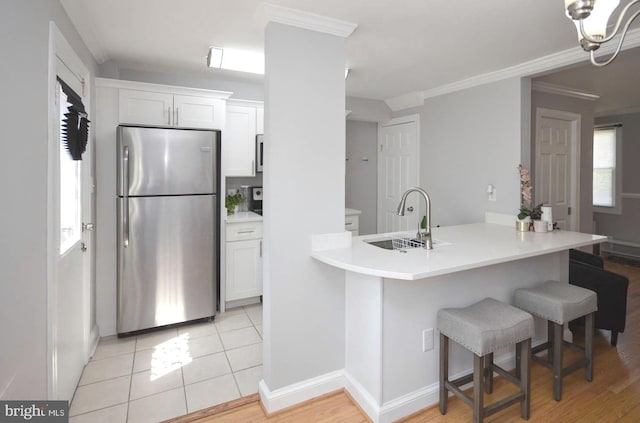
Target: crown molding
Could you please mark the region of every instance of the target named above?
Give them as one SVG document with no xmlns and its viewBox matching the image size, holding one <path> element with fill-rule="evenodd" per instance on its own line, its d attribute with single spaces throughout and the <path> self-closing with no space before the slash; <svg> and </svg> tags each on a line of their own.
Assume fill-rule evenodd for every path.
<svg viewBox="0 0 640 423">
<path fill-rule="evenodd" d="M 388 107 L 393 111 L 405 110 L 405 109 L 422 106 L 424 103 L 424 96 L 419 92 L 411 92 L 406 94 L 384 100 Z"/>
<path fill-rule="evenodd" d="M 172 94 L 210 97 L 208 98 L 229 99 L 233 92 L 196 88 L 176 86 L 125 80 L 95 77 L 95 87 L 109 88 L 126 89 L 142 91 L 161 92 Z M 249 102 L 254 103 L 253 101 L 243 101 L 245 104 Z"/>
<path fill-rule="evenodd" d="M 357 27 L 357 24 L 320 15 L 266 3 L 261 3 L 259 10 L 260 18 L 264 23 L 273 22 L 337 36 L 345 38 L 350 36 Z"/>
<path fill-rule="evenodd" d="M 573 48 L 555 53 L 500 70 L 479 75 L 431 89 L 422 91 L 418 91 L 391 98 L 385 101 L 394 112 L 410 107 L 414 107 L 422 105 L 426 99 L 474 87 L 515 77 L 534 77 L 564 67 L 589 60 L 589 54 L 583 51 L 581 47 L 577 46 Z M 622 51 L 640 46 L 640 28 L 627 32 Z M 605 44 L 599 50 L 599 55 L 612 54 L 615 50 L 616 45 Z M 420 104 L 416 104 L 417 98 L 421 98 Z"/>
<path fill-rule="evenodd" d="M 532 90 L 536 91 L 565 96 L 591 101 L 597 101 L 600 97 L 599 95 L 571 88 L 553 84 L 540 81 L 532 81 Z"/>
</svg>

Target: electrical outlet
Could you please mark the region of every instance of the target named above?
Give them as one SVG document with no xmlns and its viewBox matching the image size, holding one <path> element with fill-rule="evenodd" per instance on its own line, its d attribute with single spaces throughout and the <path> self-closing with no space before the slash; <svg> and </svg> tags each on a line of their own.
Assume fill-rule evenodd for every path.
<svg viewBox="0 0 640 423">
<path fill-rule="evenodd" d="M 429 328 L 431 329 L 426 329 L 422 331 L 422 340 L 423 352 L 425 352 L 433 349 L 434 347 L 434 332 L 433 328 Z"/>
</svg>

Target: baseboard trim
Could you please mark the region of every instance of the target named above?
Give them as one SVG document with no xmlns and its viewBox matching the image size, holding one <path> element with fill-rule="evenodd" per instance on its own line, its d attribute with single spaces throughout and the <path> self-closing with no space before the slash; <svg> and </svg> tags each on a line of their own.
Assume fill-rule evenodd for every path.
<svg viewBox="0 0 640 423">
<path fill-rule="evenodd" d="M 91 330 L 90 332 L 89 347 L 87 360 L 87 362 L 89 358 L 93 356 L 97 348 L 100 338 L 99 331 L 99 327 L 96 325 L 94 325 Z"/>
<path fill-rule="evenodd" d="M 264 380 L 260 380 L 258 389 L 263 407 L 268 415 L 284 409 L 312 399 L 345 388 L 345 383 L 344 370 L 339 370 L 274 390 L 270 390 Z"/>
<path fill-rule="evenodd" d="M 379 423 L 381 409 L 377 402 L 363 386 L 359 382 L 354 379 L 345 371 L 344 375 L 345 385 L 345 389 L 351 397 L 368 417 L 375 423 Z"/>
<path fill-rule="evenodd" d="M 426 408 L 438 404 L 439 400 L 439 382 L 434 383 L 379 405 L 377 400 L 357 381 L 343 369 L 270 391 L 264 380 L 260 381 L 258 391 L 267 416 L 287 408 L 298 405 L 303 402 L 340 390 L 345 389 L 349 395 L 369 418 L 375 423 L 390 423 L 409 416 Z M 514 368 L 515 362 L 515 354 L 511 352 L 496 358 L 496 364 L 508 371 Z M 472 373 L 471 368 L 457 374 L 450 375 L 451 380 Z M 535 345 L 542 340 L 534 340 Z M 467 384 L 463 389 L 472 385 Z"/>
</svg>

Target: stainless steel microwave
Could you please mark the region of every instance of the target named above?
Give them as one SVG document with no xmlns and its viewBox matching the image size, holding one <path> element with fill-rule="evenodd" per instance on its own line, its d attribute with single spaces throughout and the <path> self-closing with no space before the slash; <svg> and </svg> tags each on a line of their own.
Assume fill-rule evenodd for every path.
<svg viewBox="0 0 640 423">
<path fill-rule="evenodd" d="M 264 135 L 259 133 L 256 137 L 256 172 L 262 172 L 263 170 L 264 152 Z"/>
</svg>

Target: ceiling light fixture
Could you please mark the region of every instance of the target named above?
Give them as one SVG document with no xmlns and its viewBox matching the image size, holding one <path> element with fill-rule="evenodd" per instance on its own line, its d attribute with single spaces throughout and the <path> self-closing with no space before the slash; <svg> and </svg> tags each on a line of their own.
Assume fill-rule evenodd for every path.
<svg viewBox="0 0 640 423">
<path fill-rule="evenodd" d="M 221 68 L 223 55 L 223 49 L 216 47 L 210 47 L 209 52 L 207 58 L 207 66 L 213 68 Z"/>
<path fill-rule="evenodd" d="M 628 19 L 624 24 L 619 43 L 613 55 L 608 59 L 600 62 L 596 61 L 594 52 L 603 44 L 614 38 L 617 34 L 629 10 L 634 6 L 640 4 L 640 0 L 632 0 L 621 11 L 612 32 L 608 36 L 606 33 L 608 21 L 620 2 L 619 0 L 565 0 L 566 15 L 573 20 L 576 26 L 581 47 L 586 51 L 590 53 L 590 58 L 593 65 L 598 66 L 605 66 L 612 62 L 617 56 L 621 49 L 626 34 L 633 20 L 640 15 L 640 10 L 636 10 Z"/>
<path fill-rule="evenodd" d="M 260 74 L 264 74 L 264 57 L 262 53 L 245 50 L 230 48 L 210 47 L 207 59 L 207 63 L 208 67 Z"/>
</svg>

